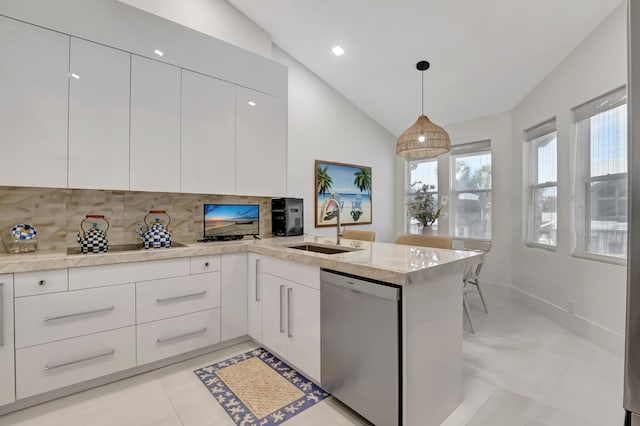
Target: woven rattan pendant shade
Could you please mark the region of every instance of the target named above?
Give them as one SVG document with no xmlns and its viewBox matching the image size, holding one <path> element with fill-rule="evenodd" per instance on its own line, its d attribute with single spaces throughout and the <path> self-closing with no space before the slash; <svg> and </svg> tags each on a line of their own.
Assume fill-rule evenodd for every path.
<svg viewBox="0 0 640 426">
<path fill-rule="evenodd" d="M 441 127 L 431 122 L 426 115 L 421 115 L 413 125 L 403 132 L 397 141 L 396 150 L 397 155 L 408 158 L 429 158 L 444 154 L 450 151 L 450 139 L 448 133 Z"/>
<path fill-rule="evenodd" d="M 420 158 L 432 158 L 450 151 L 450 139 L 448 133 L 441 127 L 432 122 L 424 113 L 424 71 L 428 69 L 430 65 L 427 61 L 421 61 L 416 64 L 416 68 L 422 72 L 422 113 L 414 124 L 402 133 L 402 135 L 398 138 L 396 146 L 396 153 L 398 156 L 415 159 Z"/>
</svg>

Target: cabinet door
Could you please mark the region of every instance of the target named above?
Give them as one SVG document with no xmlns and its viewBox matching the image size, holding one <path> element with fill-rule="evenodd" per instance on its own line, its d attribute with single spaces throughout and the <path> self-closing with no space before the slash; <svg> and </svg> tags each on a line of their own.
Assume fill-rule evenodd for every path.
<svg viewBox="0 0 640 426">
<path fill-rule="evenodd" d="M 253 253 L 248 253 L 247 275 L 247 288 L 248 302 L 247 307 L 248 311 L 247 315 L 248 321 L 248 335 L 260 344 L 262 341 L 262 268 L 262 257 Z"/>
<path fill-rule="evenodd" d="M 4 159 L 0 172 L 0 185 L 16 186 L 67 187 L 67 147 L 69 38 L 70 37 L 0 16 L 0 49 L 2 56 L 0 67 L 0 114 L 2 125 L 0 147 Z"/>
<path fill-rule="evenodd" d="M 131 57 L 131 135 L 130 158 L 130 190 L 151 191 L 180 192 L 180 68 L 135 55 Z"/>
<path fill-rule="evenodd" d="M 221 341 L 247 335 L 247 304 L 248 300 L 247 289 L 247 255 L 243 253 L 221 255 L 221 281 L 222 285 L 221 298 Z"/>
<path fill-rule="evenodd" d="M 286 167 L 287 149 L 286 126 L 287 121 L 286 110 L 286 100 L 242 87 L 236 87 L 236 193 L 240 195 L 283 196 L 286 192 Z"/>
<path fill-rule="evenodd" d="M 287 315 L 288 319 L 287 330 L 287 359 L 309 377 L 320 382 L 320 291 L 301 285 L 289 282 L 287 292 Z"/>
<path fill-rule="evenodd" d="M 69 124 L 69 154 L 68 185 L 72 188 L 107 189 L 129 190 L 129 132 L 130 78 L 130 54 L 115 49 L 71 37 L 70 55 Z"/>
<path fill-rule="evenodd" d="M 234 86 L 229 83 L 182 69 L 181 157 L 181 191 L 189 193 L 218 194 L 235 194 L 235 185 L 236 152 L 235 145 L 235 113 Z"/>
<path fill-rule="evenodd" d="M 262 274 L 263 301 L 262 302 L 262 341 L 264 345 L 282 357 L 287 359 L 286 316 L 286 292 L 287 282 L 280 278 L 267 274 Z"/>
<path fill-rule="evenodd" d="M 10 403 L 15 401 L 15 382 L 14 359 L 14 335 L 13 312 L 13 276 L 10 274 L 0 275 L 0 379 L 0 406 Z"/>
</svg>

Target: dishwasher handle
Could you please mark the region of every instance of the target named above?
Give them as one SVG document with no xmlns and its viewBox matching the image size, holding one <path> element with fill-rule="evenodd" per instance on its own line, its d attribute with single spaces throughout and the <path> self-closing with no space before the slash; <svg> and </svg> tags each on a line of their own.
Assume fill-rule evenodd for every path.
<svg viewBox="0 0 640 426">
<path fill-rule="evenodd" d="M 348 289 L 360 293 L 391 300 L 400 300 L 400 289 L 394 286 L 377 283 L 360 278 L 356 278 L 321 270 L 320 277 L 321 285 L 329 284 Z"/>
</svg>

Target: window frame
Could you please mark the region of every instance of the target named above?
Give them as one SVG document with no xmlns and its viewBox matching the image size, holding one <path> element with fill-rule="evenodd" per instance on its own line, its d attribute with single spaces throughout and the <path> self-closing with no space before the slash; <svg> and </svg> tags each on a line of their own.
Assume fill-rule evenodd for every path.
<svg viewBox="0 0 640 426">
<path fill-rule="evenodd" d="M 573 200 L 575 245 L 571 256 L 623 266 L 627 265 L 628 253 L 623 256 L 598 252 L 590 250 L 591 241 L 592 217 L 591 210 L 593 201 L 591 195 L 591 185 L 595 183 L 628 179 L 629 166 L 627 157 L 625 157 L 626 172 L 591 176 L 592 158 L 591 159 L 592 137 L 590 126 L 588 132 L 584 129 L 591 124 L 591 118 L 605 112 L 628 104 L 626 86 L 622 86 L 572 109 L 573 115 L 573 127 L 575 131 L 574 141 L 576 153 L 575 157 L 577 162 L 574 169 L 575 176 L 574 195 Z M 626 137 L 627 154 L 629 147 L 629 138 L 627 132 Z M 628 126 L 628 112 L 625 118 L 626 122 L 624 127 Z M 627 216 L 627 230 L 629 219 Z M 627 193 L 627 204 L 629 195 Z"/>
<path fill-rule="evenodd" d="M 527 204 L 525 211 L 527 216 L 525 222 L 527 225 L 525 239 L 525 245 L 528 247 L 545 249 L 549 251 L 556 252 L 557 250 L 559 230 L 558 225 L 558 154 L 558 136 L 556 124 L 556 117 L 529 128 L 524 131 L 526 149 L 528 153 L 528 180 L 527 184 L 528 194 L 526 202 Z M 536 196 L 539 189 L 556 188 L 556 239 L 555 244 L 546 244 L 533 240 L 536 232 L 535 225 L 535 219 L 537 212 L 537 207 Z M 546 181 L 538 184 L 538 178 L 539 162 L 538 149 L 540 142 L 547 139 L 549 144 L 555 139 L 556 143 L 555 162 L 555 181 Z"/>
<path fill-rule="evenodd" d="M 479 241 L 491 241 L 493 237 L 492 227 L 493 225 L 493 158 L 490 139 L 481 141 L 452 146 L 450 154 L 449 169 L 450 169 L 449 208 L 448 216 L 449 218 L 449 233 L 454 239 L 464 241 L 468 240 Z M 490 225 L 488 231 L 488 238 L 461 236 L 455 234 L 456 228 L 456 212 L 459 194 L 488 194 L 491 206 L 490 217 Z M 490 171 L 490 187 L 487 189 L 474 189 L 460 190 L 456 189 L 456 160 L 460 158 L 477 156 L 489 154 L 491 168 Z"/>
<path fill-rule="evenodd" d="M 413 159 L 409 159 L 405 161 L 405 172 L 404 195 L 404 216 L 405 218 L 403 227 L 406 233 L 412 233 L 412 226 L 421 226 L 418 224 L 412 224 L 412 219 L 408 214 L 406 203 L 413 194 L 410 190 L 411 186 L 411 178 L 412 164 L 431 163 L 435 163 L 436 167 L 436 189 L 428 191 L 427 192 L 435 197 L 436 204 L 440 198 L 439 193 L 440 187 L 438 165 L 438 157 L 433 158 Z M 438 232 L 439 219 L 437 219 L 432 226 L 433 231 L 436 235 Z"/>
</svg>

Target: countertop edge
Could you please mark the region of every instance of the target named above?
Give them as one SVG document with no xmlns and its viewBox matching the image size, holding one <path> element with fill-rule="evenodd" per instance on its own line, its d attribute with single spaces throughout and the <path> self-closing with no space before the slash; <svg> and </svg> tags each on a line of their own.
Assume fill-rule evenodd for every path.
<svg viewBox="0 0 640 426">
<path fill-rule="evenodd" d="M 291 244 L 300 243 L 329 244 L 334 242 L 322 237 L 291 237 L 287 238 L 271 238 L 259 241 L 247 240 L 242 241 L 207 243 L 195 243 L 168 249 L 155 249 L 94 254 L 36 253 L 8 255 L 0 255 L 0 274 L 125 263 L 222 254 L 247 252 L 266 255 L 295 262 L 355 275 L 399 285 L 405 285 L 423 282 L 436 275 L 460 271 L 477 261 L 475 257 L 480 256 L 479 252 L 461 251 L 420 247 L 402 246 L 386 243 L 368 243 L 345 240 L 346 253 L 330 255 L 296 250 L 286 247 Z M 376 264 L 372 264 L 373 252 L 384 252 Z M 447 261 L 438 262 L 441 257 Z"/>
</svg>

